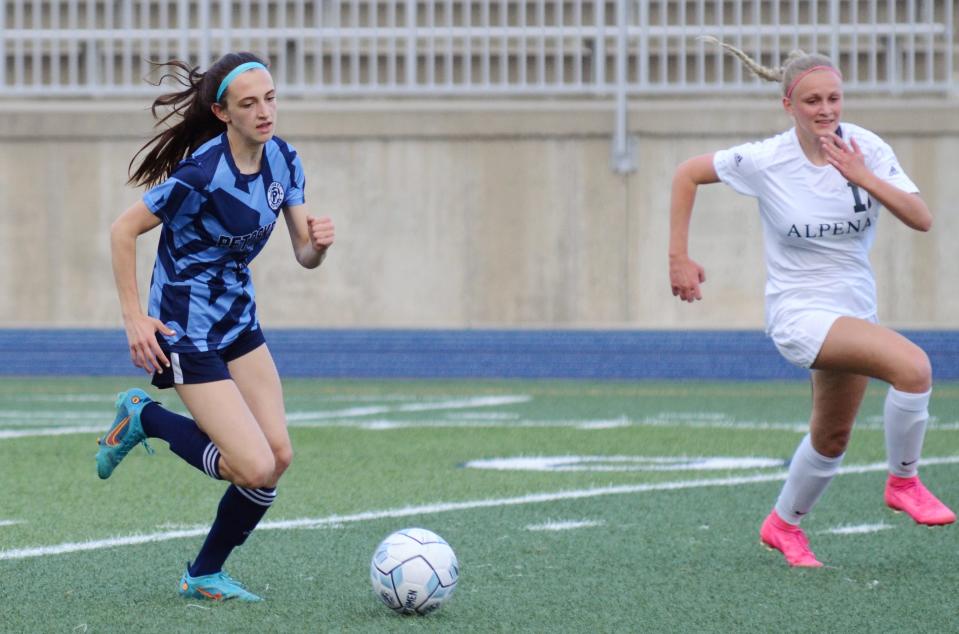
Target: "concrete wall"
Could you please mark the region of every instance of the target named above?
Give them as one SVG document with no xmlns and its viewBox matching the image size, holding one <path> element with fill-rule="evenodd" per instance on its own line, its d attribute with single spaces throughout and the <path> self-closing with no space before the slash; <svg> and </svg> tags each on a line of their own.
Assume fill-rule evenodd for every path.
<svg viewBox="0 0 959 634">
<path fill-rule="evenodd" d="M 674 166 L 689 156 L 768 136 L 791 125 L 773 97 L 736 101 L 654 101 L 635 103 L 629 123 L 637 144 L 637 171 L 622 176 L 609 168 L 613 115 L 608 104 L 519 102 L 493 104 L 396 102 L 282 102 L 278 131 L 300 151 L 307 175 L 307 202 L 316 213 L 333 216 L 339 235 L 326 263 L 316 272 L 297 267 L 284 230 L 278 230 L 254 265 L 260 315 L 267 326 L 356 327 L 761 328 L 763 321 L 763 269 L 760 227 L 755 202 L 719 184 L 701 189 L 694 216 L 690 253 L 707 269 L 704 302 L 683 305 L 670 295 L 666 262 L 669 186 Z M 145 101 L 106 103 L 0 102 L 0 326 L 116 326 L 120 323 L 109 258 L 108 226 L 140 193 L 125 185 L 128 161 L 150 133 L 151 120 Z M 886 214 L 872 255 L 879 284 L 881 318 L 888 324 L 918 328 L 959 328 L 955 236 L 959 235 L 959 110 L 956 103 L 934 100 L 882 101 L 851 97 L 844 118 L 877 131 L 891 144 L 937 217 L 929 234 L 913 233 Z M 140 291 L 146 291 L 156 236 L 148 234 L 140 242 Z"/>
</svg>

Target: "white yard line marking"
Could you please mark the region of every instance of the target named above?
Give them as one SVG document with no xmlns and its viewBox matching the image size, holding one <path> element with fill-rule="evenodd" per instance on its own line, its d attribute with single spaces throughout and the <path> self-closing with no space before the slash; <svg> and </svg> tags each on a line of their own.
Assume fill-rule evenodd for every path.
<svg viewBox="0 0 959 634">
<path fill-rule="evenodd" d="M 410 394 L 369 394 L 365 395 L 355 394 L 335 394 L 321 395 L 317 396 L 301 394 L 287 397 L 287 401 L 301 401 L 314 402 L 318 400 L 325 402 L 373 402 L 380 403 L 388 401 L 405 402 L 417 400 L 421 397 Z M 454 396 L 431 394 L 429 398 L 444 398 L 442 399 L 454 398 Z"/>
<path fill-rule="evenodd" d="M 635 471 L 666 471 L 743 470 L 774 467 L 781 468 L 784 464 L 783 459 L 744 456 L 736 457 L 636 456 L 571 456 L 525 456 L 474 460 L 465 463 L 464 467 L 487 470 L 512 471 L 570 472 L 589 471 L 594 472 Z"/>
<path fill-rule="evenodd" d="M 586 430 L 601 430 L 625 427 L 653 427 L 694 429 L 771 430 L 805 434 L 809 430 L 807 421 L 779 422 L 736 420 L 720 412 L 662 412 L 650 417 L 632 419 L 624 414 L 607 419 L 560 419 L 540 420 L 522 419 L 516 412 L 451 412 L 438 419 L 426 420 L 383 418 L 378 416 L 387 414 L 469 409 L 526 403 L 533 399 L 528 395 L 497 395 L 458 399 L 450 398 L 439 401 L 353 407 L 335 410 L 294 410 L 287 413 L 289 427 L 340 427 L 379 430 L 430 428 L 440 429 L 463 428 L 570 428 Z M 35 410 L 0 410 L 0 439 L 98 431 L 109 422 L 109 412 Z M 883 431 L 881 419 L 870 417 L 856 424 L 859 431 Z M 945 422 L 931 421 L 929 431 L 959 431 L 959 421 Z M 82 424 L 95 421 L 99 427 L 95 429 Z M 170 408 L 178 413 L 189 416 L 182 408 Z M 62 429 L 59 433 L 49 431 L 55 428 Z"/>
<path fill-rule="evenodd" d="M 820 534 L 834 534 L 839 535 L 862 534 L 866 534 L 894 528 L 895 527 L 881 522 L 874 524 L 866 524 L 846 526 L 841 526 L 830 529 L 819 531 Z"/>
<path fill-rule="evenodd" d="M 588 430 L 612 428 L 626 426 L 618 419 L 612 421 L 604 420 L 567 420 L 563 421 L 551 420 L 538 421 L 530 420 L 493 420 L 482 417 L 466 420 L 450 420 L 448 417 L 442 420 L 410 420 L 383 418 L 355 421 L 293 422 L 289 428 L 320 428 L 333 427 L 372 430 L 419 429 L 509 429 L 532 428 L 540 429 L 559 428 L 570 428 Z"/>
<path fill-rule="evenodd" d="M 385 406 L 368 406 L 322 411 L 293 411 L 286 415 L 291 427 L 329 426 L 331 420 L 357 418 L 381 414 L 451 410 L 491 407 L 531 402 L 532 397 L 528 395 L 498 395 L 444 400 L 440 401 L 407 403 Z M 110 412 L 39 411 L 29 410 L 0 410 L 0 418 L 6 426 L 23 427 L 23 431 L 0 430 L 0 439 L 56 435 L 63 433 L 83 433 L 101 431 L 109 421 Z M 102 425 L 95 428 L 64 425 L 60 433 L 52 431 L 58 423 L 74 423 L 88 421 L 103 421 Z M 347 421 L 338 424 L 362 427 L 362 422 Z M 34 428 L 38 424 L 49 424 L 50 428 Z M 190 415 L 174 408 L 173 411 L 186 415 Z"/>
<path fill-rule="evenodd" d="M 495 421 L 491 420 L 469 421 L 414 421 L 393 419 L 339 420 L 314 421 L 311 417 L 309 420 L 290 420 L 289 428 L 352 428 L 368 430 L 382 430 L 428 428 L 444 429 L 515 428 L 567 428 L 600 429 L 604 421 Z M 82 425 L 41 427 L 41 428 L 23 426 L 16 429 L 0 429 L 0 440 L 12 438 L 25 438 L 29 437 L 84 433 L 103 433 L 110 421 L 100 416 L 101 424 L 96 426 Z M 189 415 L 183 412 L 178 413 Z"/>
<path fill-rule="evenodd" d="M 429 403 L 413 403 L 397 407 L 396 411 L 410 412 L 421 411 L 429 411 L 439 409 L 465 409 L 475 407 L 487 407 L 531 402 L 532 397 L 528 395 L 501 395 L 499 396 L 476 397 L 464 399 L 452 400 Z"/>
<path fill-rule="evenodd" d="M 570 520 L 565 521 L 550 521 L 543 524 L 535 525 L 527 525 L 525 528 L 530 531 L 556 531 L 571 530 L 581 528 L 595 527 L 604 525 L 604 521 L 584 520 L 580 521 Z"/>
<path fill-rule="evenodd" d="M 59 427 L 32 429 L 14 430 L 0 430 L 0 440 L 7 439 L 46 436 L 55 436 L 86 433 L 97 433 L 104 432 L 107 428 L 103 425 L 98 426 L 89 426 Z"/>
<path fill-rule="evenodd" d="M 623 427 L 627 427 L 631 425 L 630 421 L 625 417 L 620 417 L 616 419 L 584 421 L 575 426 L 579 429 L 588 430 L 595 430 L 614 429 Z"/>
<path fill-rule="evenodd" d="M 363 416 L 369 416 L 375 413 L 372 409 L 352 408 L 350 415 L 344 418 L 327 417 L 328 412 L 288 412 L 289 428 L 353 428 L 371 430 L 417 429 L 423 428 L 442 429 L 504 429 L 527 428 L 544 429 L 551 428 L 591 430 L 602 430 L 633 426 L 690 427 L 690 425 L 649 423 L 645 421 L 632 421 L 625 417 L 609 419 L 531 420 L 514 419 L 508 420 L 504 417 L 496 419 L 481 415 L 472 418 L 466 413 L 457 419 L 423 420 L 394 419 L 388 418 L 354 419 Z M 50 430 L 59 429 L 65 434 L 74 433 L 103 432 L 110 421 L 101 415 L 94 417 L 83 416 L 82 420 L 97 419 L 101 424 L 96 427 L 72 425 L 56 426 L 57 422 L 76 422 L 69 416 L 64 416 L 57 420 L 33 420 L 29 423 L 5 423 L 20 428 L 16 430 L 0 429 L 0 439 L 50 435 L 57 435 Z M 808 424 L 788 424 L 785 431 L 808 433 Z M 771 423 L 753 426 L 743 426 L 742 429 L 776 429 Z M 31 426 L 42 422 L 48 424 L 49 428 L 37 428 Z M 721 428 L 732 429 L 733 425 L 723 424 Z M 176 411 L 181 414 L 189 416 L 188 412 Z"/>
<path fill-rule="evenodd" d="M 429 402 L 420 402 L 389 406 L 372 406 L 349 408 L 337 410 L 305 412 L 294 412 L 286 414 L 288 421 L 308 421 L 358 417 L 401 412 L 416 412 L 475 408 L 517 404 L 531 401 L 533 397 L 526 395 L 502 395 L 498 396 L 477 397 Z"/>
<path fill-rule="evenodd" d="M 0 520 L 0 527 L 10 526 L 20 524 L 24 522 L 20 520 L 19 520 Z"/>
<path fill-rule="evenodd" d="M 103 393 L 79 393 L 75 394 L 34 394 L 5 396 L 3 400 L 11 400 L 15 402 L 25 402 L 29 403 L 40 402 L 94 402 L 111 403 L 116 400 L 115 394 Z"/>
<path fill-rule="evenodd" d="M 640 419 L 632 419 L 625 415 L 600 419 L 553 419 L 543 420 L 521 419 L 515 413 L 495 414 L 472 414 L 468 412 L 446 416 L 440 420 L 426 420 L 381 418 L 376 420 L 356 421 L 341 419 L 385 413 L 388 408 L 370 408 L 339 410 L 344 416 L 336 412 L 322 411 L 311 412 L 305 411 L 288 413 L 287 417 L 291 427 L 312 427 L 345 426 L 368 427 L 376 429 L 417 428 L 579 428 L 584 430 L 617 428 L 630 426 L 702 429 L 777 430 L 801 433 L 808 433 L 808 422 L 794 422 L 776 423 L 752 421 L 716 420 L 705 422 L 698 420 L 685 420 L 673 417 L 652 417 Z M 392 412 L 420 410 L 393 408 Z M 490 405 L 502 405 L 511 403 L 498 402 Z M 464 405 L 464 409 L 478 405 Z M 507 421 L 506 416 L 516 417 Z"/>
<path fill-rule="evenodd" d="M 808 433 L 808 421 L 780 422 L 738 420 L 721 415 L 713 417 L 698 417 L 685 419 L 665 413 L 660 415 L 630 421 L 632 425 L 648 427 L 703 429 L 756 430 L 768 430 L 787 431 L 799 433 Z"/>
<path fill-rule="evenodd" d="M 411 394 L 334 394 L 314 396 L 292 395 L 288 397 L 290 401 L 301 400 L 333 402 L 348 402 L 367 401 L 371 402 L 398 401 L 408 402 L 420 400 L 424 398 L 449 400 L 461 398 L 457 395 L 432 393 L 428 395 L 419 396 Z M 100 392 L 102 393 L 48 394 L 40 394 L 10 395 L 4 396 L 4 400 L 21 403 L 51 402 L 58 403 L 88 402 L 99 403 L 113 403 L 116 397 L 115 393 Z"/>
<path fill-rule="evenodd" d="M 604 496 L 713 487 L 728 487 L 785 480 L 787 474 L 784 470 L 774 473 L 722 478 L 687 480 L 631 485 L 622 485 L 532 494 L 506 498 L 440 503 L 317 518 L 269 521 L 260 524 L 256 530 L 313 529 L 383 519 L 395 519 L 427 514 L 524 505 Z M 84 542 L 72 542 L 54 545 L 0 550 L 0 561 L 96 550 L 128 545 L 136 545 L 204 535 L 208 530 L 207 526 L 190 529 L 124 536 Z M 886 461 L 840 468 L 839 474 L 857 474 L 885 471 L 888 467 Z M 923 459 L 923 466 L 951 464 L 959 464 L 959 455 Z"/>
<path fill-rule="evenodd" d="M 361 420 L 348 419 L 376 413 L 368 409 L 362 415 L 359 408 L 353 408 L 350 416 L 338 420 L 324 412 L 293 412 L 288 415 L 290 428 L 353 428 L 371 430 L 415 429 L 422 428 L 445 429 L 558 428 L 570 428 L 593 431 L 626 427 L 654 427 L 699 429 L 704 428 L 738 430 L 776 430 L 803 434 L 808 432 L 808 423 L 763 423 L 746 421 L 710 424 L 670 422 L 649 420 L 631 420 L 625 417 L 610 419 L 530 420 L 508 420 L 504 417 L 463 416 L 456 419 L 430 420 L 377 419 Z M 100 414 L 87 416 L 64 415 L 57 420 L 33 420 L 29 423 L 6 422 L 7 428 L 0 424 L 0 439 L 58 435 L 77 433 L 103 432 L 110 421 Z M 931 426 L 928 431 L 958 431 L 958 422 Z M 100 422 L 97 426 L 81 425 L 56 426 L 57 422 L 80 422 L 86 420 L 96 420 Z M 883 431 L 881 426 L 857 425 L 856 429 L 860 431 Z M 49 427 L 32 427 L 39 423 L 47 423 Z M 188 412 L 173 410 L 187 416 Z M 18 429 L 10 429 L 11 424 Z"/>
<path fill-rule="evenodd" d="M 69 542 L 51 546 L 15 549 L 0 551 L 0 560 L 11 559 L 20 559 L 32 557 L 96 550 L 127 545 L 135 545 L 203 535 L 207 533 L 210 527 L 198 528 L 188 530 L 170 531 L 145 535 L 135 535 L 83 542 Z"/>
<path fill-rule="evenodd" d="M 101 418 L 105 415 L 101 412 L 91 411 L 78 412 L 74 410 L 33 410 L 29 409 L 25 410 L 6 409 L 0 411 L 0 419 L 37 418 L 58 418 L 62 417 L 74 419 Z M 114 408 L 109 408 L 110 412 Z"/>
<path fill-rule="evenodd" d="M 454 412 L 446 415 L 445 418 L 451 420 L 465 420 L 470 421 L 479 420 L 484 421 L 488 420 L 501 421 L 514 421 L 520 418 L 519 414 L 511 412 L 491 412 L 487 413 L 473 412 Z"/>
</svg>

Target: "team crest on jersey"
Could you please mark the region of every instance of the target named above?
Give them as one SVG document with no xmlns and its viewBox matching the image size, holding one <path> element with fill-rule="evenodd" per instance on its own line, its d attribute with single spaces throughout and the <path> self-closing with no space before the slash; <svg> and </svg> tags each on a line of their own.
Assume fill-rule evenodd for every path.
<svg viewBox="0 0 959 634">
<path fill-rule="evenodd" d="M 279 182 L 273 181 L 270 185 L 267 191 L 267 201 L 270 208 L 274 211 L 278 210 L 282 204 L 285 192 L 282 186 Z"/>
</svg>

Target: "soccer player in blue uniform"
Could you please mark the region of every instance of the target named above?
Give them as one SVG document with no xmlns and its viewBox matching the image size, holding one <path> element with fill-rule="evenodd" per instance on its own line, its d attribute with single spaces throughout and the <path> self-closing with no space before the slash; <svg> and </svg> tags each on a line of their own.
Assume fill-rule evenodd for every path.
<svg viewBox="0 0 959 634">
<path fill-rule="evenodd" d="M 179 594 L 190 598 L 261 600 L 222 570 L 226 559 L 234 548 L 244 542 L 275 499 L 277 482 L 293 460 L 279 377 L 258 321 L 249 264 L 265 245 L 282 211 L 298 263 L 307 268 L 319 267 L 335 238 L 332 220 L 311 216 L 304 205 L 304 172 L 294 147 L 274 135 L 277 111 L 275 86 L 265 62 L 250 53 L 230 53 L 221 58 L 204 73 L 176 59 L 162 66 L 186 88 L 157 98 L 152 109 L 171 108 L 158 124 L 169 126 L 142 147 L 131 163 L 147 151 L 129 182 L 150 187 L 141 200 L 125 211 L 111 226 L 112 261 L 132 363 L 150 373 L 157 389 L 174 387 L 193 419 L 166 410 L 138 388 L 117 395 L 115 422 L 98 442 L 97 467 L 99 478 L 107 479 L 131 449 L 155 436 L 168 442 L 173 452 L 210 477 L 230 481 L 206 540 L 180 581 Z M 162 225 L 146 314 L 141 309 L 136 282 L 136 241 L 139 236 Z"/>
</svg>

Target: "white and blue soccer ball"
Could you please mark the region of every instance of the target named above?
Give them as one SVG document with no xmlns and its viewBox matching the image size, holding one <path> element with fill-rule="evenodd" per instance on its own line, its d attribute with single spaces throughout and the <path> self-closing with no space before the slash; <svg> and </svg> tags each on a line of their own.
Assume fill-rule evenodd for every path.
<svg viewBox="0 0 959 634">
<path fill-rule="evenodd" d="M 393 533 L 386 537 L 375 550 L 370 567 L 371 581 L 374 593 L 392 610 L 397 613 L 425 615 L 439 608 L 452 594 L 456 586 L 459 574 L 459 566 L 455 553 L 446 541 L 437 534 L 422 528 L 408 528 Z"/>
</svg>

